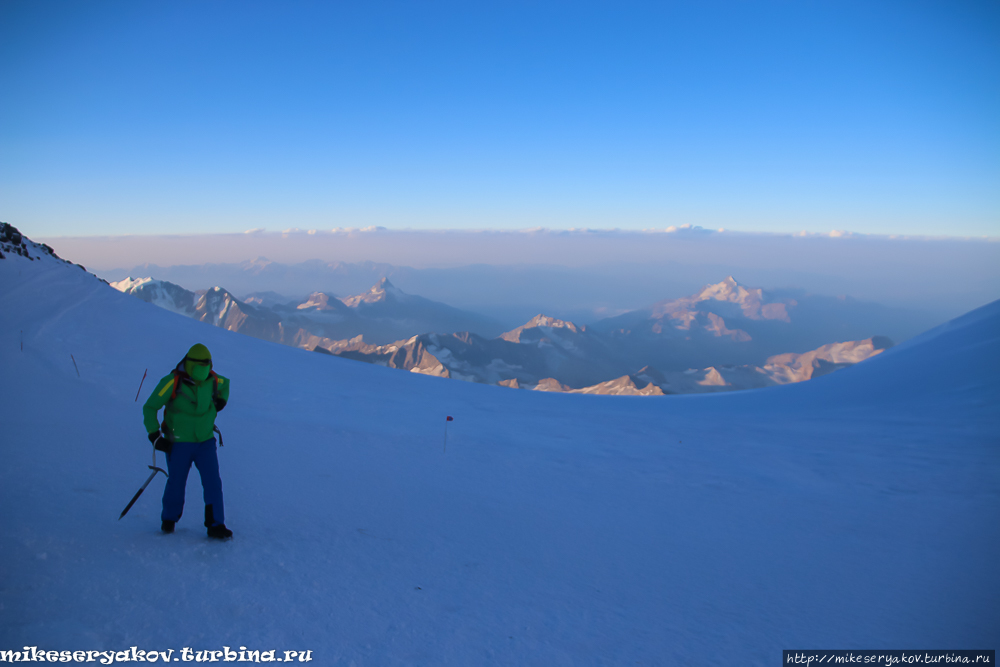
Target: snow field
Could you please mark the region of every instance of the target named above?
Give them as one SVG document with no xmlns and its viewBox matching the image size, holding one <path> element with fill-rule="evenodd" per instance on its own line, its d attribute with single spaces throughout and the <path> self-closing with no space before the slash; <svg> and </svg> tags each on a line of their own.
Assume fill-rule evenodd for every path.
<svg viewBox="0 0 1000 667">
<path fill-rule="evenodd" d="M 311 651 L 318 665 L 386 665 L 775 664 L 784 648 L 994 647 L 1000 634 L 1000 473 L 997 366 L 1000 306 L 996 303 L 849 369 L 798 385 L 725 395 L 642 398 L 546 394 L 453 382 L 283 347 L 194 322 L 113 290 L 74 266 L 16 258 L 0 261 L 0 363 L 5 370 L 0 485 L 0 651 L 34 645 L 54 650 L 215 649 L 222 646 Z M 189 477 L 186 513 L 172 536 L 158 533 L 162 478 L 154 481 L 123 521 L 117 515 L 148 474 L 150 450 L 142 425 L 141 402 L 194 341 L 209 345 L 219 371 L 233 379 L 231 402 L 218 421 L 227 442 L 219 454 L 232 541 L 218 544 L 205 539 L 198 473 Z M 150 370 L 138 403 L 133 401 L 144 368 Z M 446 452 L 442 452 L 446 415 L 452 415 Z"/>
</svg>

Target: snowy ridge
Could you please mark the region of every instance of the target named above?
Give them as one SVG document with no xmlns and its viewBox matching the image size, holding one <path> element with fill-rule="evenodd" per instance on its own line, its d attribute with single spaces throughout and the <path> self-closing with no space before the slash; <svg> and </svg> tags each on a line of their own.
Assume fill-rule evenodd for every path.
<svg viewBox="0 0 1000 667">
<path fill-rule="evenodd" d="M 883 337 L 875 337 L 866 340 L 833 343 L 803 354 L 790 354 L 777 355 L 769 358 L 762 370 L 777 384 L 805 381 L 866 360 L 893 346 L 893 341 Z"/>
<path fill-rule="evenodd" d="M 0 384 L 5 414 L 0 493 L 4 514 L 0 650 L 31 646 L 99 650 L 238 647 L 313 650 L 314 665 L 363 665 L 772 664 L 788 646 L 991 646 L 999 640 L 1000 472 L 997 364 L 1000 301 L 849 368 L 804 383 L 711 396 L 670 396 L 655 400 L 530 392 L 429 378 L 280 346 L 182 318 L 122 294 L 69 264 L 10 256 L 0 263 L 0 362 L 15 381 Z M 210 544 L 203 534 L 197 476 L 189 480 L 187 508 L 175 535 L 158 534 L 158 479 L 121 523 L 115 519 L 146 475 L 150 456 L 135 395 L 143 370 L 164 374 L 198 340 L 211 348 L 217 369 L 233 379 L 232 399 L 218 420 L 227 441 L 220 455 L 232 542 Z"/>
<path fill-rule="evenodd" d="M 110 283 L 112 287 L 122 292 L 139 298 L 147 302 L 173 312 L 192 317 L 196 315 L 196 295 L 175 284 L 165 281 L 155 280 L 149 277 L 135 279 L 130 277 L 123 280 Z"/>
<path fill-rule="evenodd" d="M 122 280 L 110 282 L 110 285 L 116 289 L 124 293 L 132 293 L 133 289 L 141 287 L 143 285 L 154 282 L 151 277 L 143 278 L 135 278 L 129 277 Z"/>
</svg>

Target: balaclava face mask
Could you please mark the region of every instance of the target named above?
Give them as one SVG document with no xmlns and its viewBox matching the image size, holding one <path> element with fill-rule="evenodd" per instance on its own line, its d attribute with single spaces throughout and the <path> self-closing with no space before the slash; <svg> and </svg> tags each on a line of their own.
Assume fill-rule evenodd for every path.
<svg viewBox="0 0 1000 667">
<path fill-rule="evenodd" d="M 203 382 L 208 378 L 211 369 L 209 365 L 198 363 L 188 360 L 185 364 L 185 369 L 190 377 L 197 382 Z"/>
</svg>

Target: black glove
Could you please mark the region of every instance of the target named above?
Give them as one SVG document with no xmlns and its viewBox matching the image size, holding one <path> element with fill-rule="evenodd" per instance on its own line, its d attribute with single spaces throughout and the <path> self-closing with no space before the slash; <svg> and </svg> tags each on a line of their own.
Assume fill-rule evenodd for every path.
<svg viewBox="0 0 1000 667">
<path fill-rule="evenodd" d="M 172 448 L 172 443 L 167 438 L 163 437 L 159 431 L 155 431 L 148 434 L 148 438 L 156 450 L 162 451 L 169 455 Z"/>
<path fill-rule="evenodd" d="M 214 404 L 217 412 L 221 412 L 225 408 L 227 401 L 220 397 L 214 397 Z"/>
</svg>

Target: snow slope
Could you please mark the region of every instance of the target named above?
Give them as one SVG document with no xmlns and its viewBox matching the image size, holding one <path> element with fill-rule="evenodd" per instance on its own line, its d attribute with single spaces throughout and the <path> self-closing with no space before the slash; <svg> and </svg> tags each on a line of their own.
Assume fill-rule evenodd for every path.
<svg viewBox="0 0 1000 667">
<path fill-rule="evenodd" d="M 549 394 L 442 380 L 295 349 L 214 328 L 122 294 L 78 269 L 49 258 L 33 262 L 14 256 L 0 261 L 0 362 L 3 366 L 0 486 L 0 649 L 102 650 L 240 647 L 311 651 L 317 665 L 775 665 L 783 648 L 995 647 L 1000 637 L 1000 486 L 998 351 L 1000 301 L 991 304 L 858 365 L 805 383 L 730 394 L 643 398 Z M 116 517 L 146 476 L 151 454 L 141 422 L 140 403 L 193 342 L 209 345 L 219 371 L 233 379 L 230 405 L 218 420 L 227 440 L 220 456 L 232 542 L 208 542 L 203 533 L 198 475 L 189 478 L 187 513 L 172 536 L 158 533 L 161 476 L 123 520 Z M 149 372 L 138 404 L 134 395 L 145 368 Z"/>
</svg>

